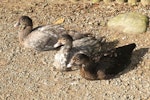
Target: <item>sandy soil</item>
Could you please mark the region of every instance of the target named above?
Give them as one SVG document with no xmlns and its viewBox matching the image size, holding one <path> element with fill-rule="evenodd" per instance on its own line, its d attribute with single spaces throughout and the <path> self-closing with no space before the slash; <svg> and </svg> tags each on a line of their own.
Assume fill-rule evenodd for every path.
<svg viewBox="0 0 150 100">
<path fill-rule="evenodd" d="M 57 3 L 53 0 L 49 0 L 41 2 L 39 2 L 43 0 L 34 0 L 30 3 L 24 0 L 18 1 L 12 2 L 4 1 L 0 2 L 0 55 L 0 99 L 3 100 L 63 100 L 150 100 L 150 50 L 148 49 L 150 46 L 150 26 L 146 33 L 136 35 L 130 34 L 124 34 L 113 31 L 108 30 L 106 26 L 107 21 L 111 18 L 121 13 L 129 12 L 130 11 L 139 12 L 146 15 L 150 17 L 150 7 L 144 7 L 140 5 L 136 6 L 120 5 L 115 4 L 107 5 L 103 4 L 103 2 L 94 5 L 85 3 L 85 4 L 77 3 L 73 4 L 69 2 L 65 1 L 66 3 L 62 2 Z M 132 61 L 127 70 L 122 74 L 113 79 L 108 80 L 94 81 L 88 81 L 84 79 L 79 75 L 79 71 L 63 72 L 52 71 L 53 56 L 57 51 L 38 52 L 28 49 L 23 48 L 19 43 L 18 40 L 17 30 L 13 26 L 16 21 L 21 15 L 27 15 L 32 18 L 34 23 L 34 27 L 41 25 L 51 24 L 60 18 L 64 18 L 65 20 L 62 24 L 66 29 L 75 30 L 84 33 L 90 33 L 98 37 L 104 36 L 108 42 L 104 46 L 105 49 L 112 48 L 134 42 L 137 44 L 137 47 L 133 54 Z"/>
</svg>

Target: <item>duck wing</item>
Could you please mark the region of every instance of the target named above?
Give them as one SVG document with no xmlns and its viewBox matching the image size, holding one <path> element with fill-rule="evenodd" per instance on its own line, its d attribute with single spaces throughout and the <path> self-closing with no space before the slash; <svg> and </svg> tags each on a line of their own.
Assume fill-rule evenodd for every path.
<svg viewBox="0 0 150 100">
<path fill-rule="evenodd" d="M 50 35 L 58 38 L 60 35 L 65 34 L 69 34 L 73 39 L 74 40 L 80 39 L 88 36 L 88 34 L 81 34 L 81 33 L 74 30 L 66 30 L 63 26 L 59 25 L 48 25 L 40 27 L 39 26 L 38 30 L 43 32 L 47 34 L 51 34 Z"/>
<path fill-rule="evenodd" d="M 98 68 L 99 69 L 100 69 L 104 71 L 106 73 L 104 74 L 111 75 L 115 75 L 124 70 L 130 62 L 130 57 L 131 59 L 132 52 L 136 46 L 136 44 L 134 43 L 127 45 L 113 49 L 101 54 L 99 60 L 98 62 L 97 60 L 98 66 L 97 64 Z"/>
<path fill-rule="evenodd" d="M 32 33 L 36 31 L 36 32 L 38 31 L 42 33 L 42 34 L 41 38 L 44 39 L 39 42 L 44 42 L 36 48 L 39 48 L 37 49 L 42 48 L 41 50 L 45 51 L 50 50 L 56 49 L 52 46 L 58 41 L 58 38 L 63 34 L 68 34 L 72 36 L 73 40 L 78 40 L 79 38 L 79 40 L 84 37 L 88 35 L 84 34 L 82 34 L 76 31 L 71 30 L 69 31 L 65 30 L 65 28 L 60 25 L 45 25 L 47 26 L 42 26 L 37 28 L 37 30 L 34 29 L 34 31 Z"/>
<path fill-rule="evenodd" d="M 52 37 L 58 38 L 61 34 L 67 34 L 67 32 L 64 27 L 63 27 L 60 25 L 47 25 L 45 26 L 39 27 L 37 30 L 46 34 L 48 34 Z"/>
<path fill-rule="evenodd" d="M 37 31 L 33 31 L 32 33 L 31 31 L 31 35 L 30 33 L 27 38 L 26 38 L 24 42 L 24 46 L 27 47 L 34 48 L 35 50 L 42 51 L 47 50 L 51 48 L 52 49 L 54 44 L 57 42 L 57 39 L 53 37 L 52 37 L 48 34 L 42 33 L 44 32 Z M 48 48 L 46 47 L 49 46 Z"/>
<path fill-rule="evenodd" d="M 86 37 L 90 35 L 88 34 L 81 34 L 81 33 L 74 30 L 69 30 L 68 33 L 73 39 L 74 40 L 80 39 Z"/>
<path fill-rule="evenodd" d="M 131 58 L 132 52 L 136 46 L 136 45 L 137 44 L 134 43 L 130 44 L 116 48 L 117 49 L 113 49 L 109 51 L 108 52 L 106 55 L 108 54 L 109 57 L 117 59 L 120 63 L 125 64 L 126 62 L 127 61 Z"/>
<path fill-rule="evenodd" d="M 83 52 L 89 55 L 89 56 L 95 53 L 100 51 L 101 49 L 101 42 L 100 44 L 101 41 L 94 38 L 95 37 L 88 36 L 77 40 L 75 40 L 73 42 L 73 48 L 75 48 L 81 52 Z"/>
</svg>

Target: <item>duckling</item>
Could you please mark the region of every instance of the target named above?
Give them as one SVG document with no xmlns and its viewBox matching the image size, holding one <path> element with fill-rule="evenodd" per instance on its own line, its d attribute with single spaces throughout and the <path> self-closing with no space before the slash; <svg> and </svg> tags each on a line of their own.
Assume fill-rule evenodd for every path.
<svg viewBox="0 0 150 100">
<path fill-rule="evenodd" d="M 130 62 L 132 60 L 130 60 L 132 53 L 132 52 L 136 46 L 136 44 L 134 43 L 127 45 L 110 50 L 106 52 L 100 53 L 98 53 L 92 57 L 89 56 L 83 53 L 76 53 L 72 58 L 70 62 L 67 67 L 78 66 L 80 69 L 80 73 L 82 77 L 88 80 L 96 80 L 109 79 L 113 77 L 124 70 Z"/>
<path fill-rule="evenodd" d="M 70 61 L 70 60 L 75 53 L 80 51 L 81 53 L 81 51 L 90 56 L 91 55 L 95 53 L 96 52 L 100 51 L 101 47 L 100 41 L 91 36 L 89 36 L 76 40 L 73 41 L 72 37 L 70 35 L 66 34 L 62 35 L 58 40 L 58 42 L 53 46 L 56 48 L 60 46 L 61 46 L 60 50 L 56 53 L 54 58 L 54 62 L 53 64 L 55 69 L 61 71 L 65 71 L 72 70 L 72 69 L 68 67 L 67 69 L 67 65 Z"/>
<path fill-rule="evenodd" d="M 83 37 L 84 35 L 79 33 L 75 31 L 69 31 L 68 33 L 68 31 L 64 29 L 65 28 L 59 25 L 50 25 L 40 26 L 33 29 L 33 23 L 31 18 L 27 16 L 21 16 L 18 21 L 14 26 L 15 27 L 19 27 L 20 29 L 20 31 L 18 33 L 19 37 L 19 41 L 24 47 L 28 48 L 32 48 L 36 50 L 43 51 L 52 50 L 54 49 L 54 45 L 57 41 L 60 34 L 67 34 L 67 33 L 71 35 L 72 37 L 73 35 L 73 39 L 78 39 Z"/>
</svg>

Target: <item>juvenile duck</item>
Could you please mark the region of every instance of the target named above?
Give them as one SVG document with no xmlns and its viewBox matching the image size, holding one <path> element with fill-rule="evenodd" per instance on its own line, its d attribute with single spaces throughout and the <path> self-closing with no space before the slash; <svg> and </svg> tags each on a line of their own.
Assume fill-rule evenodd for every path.
<svg viewBox="0 0 150 100">
<path fill-rule="evenodd" d="M 63 35 L 59 38 L 57 43 L 53 46 L 56 48 L 60 46 L 61 46 L 60 50 L 57 52 L 54 58 L 54 62 L 53 64 L 55 69 L 61 71 L 71 70 L 72 69 L 68 67 L 67 69 L 67 65 L 70 61 L 70 60 L 75 53 L 81 51 L 90 56 L 91 55 L 96 52 L 98 52 L 101 48 L 100 41 L 99 41 L 93 37 L 90 36 L 86 37 L 76 40 L 73 41 L 72 37 L 70 35 L 66 34 Z"/>
<path fill-rule="evenodd" d="M 120 72 L 124 70 L 130 62 L 130 60 L 132 53 L 133 49 L 137 46 L 136 45 L 134 42 L 133 44 L 131 44 L 116 48 L 108 51 L 104 53 L 98 54 L 94 56 L 94 59 L 91 57 L 83 53 L 76 53 L 72 58 L 70 62 L 67 67 L 75 66 L 79 66 L 80 70 L 80 73 L 82 77 L 88 80 L 96 80 L 109 79 L 116 75 Z"/>
<path fill-rule="evenodd" d="M 14 26 L 19 28 L 20 29 L 18 33 L 19 35 L 19 42 L 27 48 L 32 48 L 36 50 L 43 51 L 54 49 L 54 47 L 53 47 L 55 43 L 56 43 L 58 38 L 60 34 L 67 34 L 67 33 L 71 35 L 72 37 L 73 35 L 73 39 L 75 39 L 82 38 L 84 35 L 74 31 L 66 31 L 62 26 L 58 25 L 50 25 L 40 26 L 33 29 L 33 25 L 32 20 L 30 17 L 26 16 L 21 16 L 18 21 Z"/>
</svg>

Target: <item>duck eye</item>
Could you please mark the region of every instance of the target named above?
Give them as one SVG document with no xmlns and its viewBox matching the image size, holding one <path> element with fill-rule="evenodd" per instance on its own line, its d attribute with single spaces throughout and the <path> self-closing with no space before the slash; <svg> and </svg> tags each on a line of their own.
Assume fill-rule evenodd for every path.
<svg viewBox="0 0 150 100">
<path fill-rule="evenodd" d="M 60 40 L 65 41 L 65 38 L 61 38 Z"/>
<path fill-rule="evenodd" d="M 25 22 L 25 18 L 20 19 L 23 21 L 21 22 Z"/>
<path fill-rule="evenodd" d="M 76 58 L 75 61 L 79 62 L 79 58 Z"/>
<path fill-rule="evenodd" d="M 65 41 L 66 39 L 65 38 L 61 39 Z"/>
<path fill-rule="evenodd" d="M 63 42 L 67 41 L 63 38 L 61 40 L 61 42 L 65 43 Z"/>
</svg>

